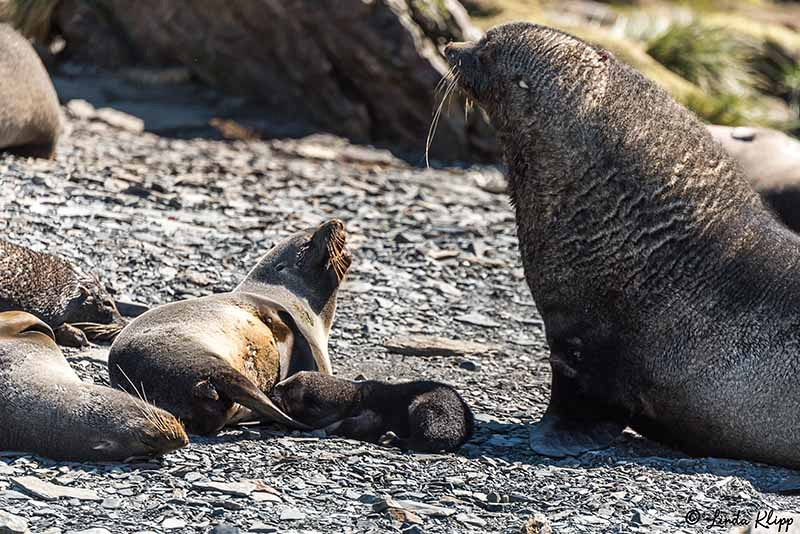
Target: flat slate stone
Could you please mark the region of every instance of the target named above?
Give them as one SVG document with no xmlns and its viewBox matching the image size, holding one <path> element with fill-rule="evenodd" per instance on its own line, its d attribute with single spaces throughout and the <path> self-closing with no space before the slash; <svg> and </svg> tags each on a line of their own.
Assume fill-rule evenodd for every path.
<svg viewBox="0 0 800 534">
<path fill-rule="evenodd" d="M 97 492 L 89 489 L 62 486 L 43 481 L 38 478 L 31 476 L 26 476 L 22 477 L 16 477 L 11 479 L 17 486 L 27 493 L 44 500 L 57 500 L 62 498 L 73 499 L 77 499 L 83 501 L 102 501 Z"/>
<path fill-rule="evenodd" d="M 391 352 L 401 354 L 423 356 L 453 356 L 466 354 L 485 353 L 492 351 L 493 347 L 483 344 L 434 336 L 413 335 L 409 336 L 395 336 L 384 340 L 384 347 Z"/>
</svg>

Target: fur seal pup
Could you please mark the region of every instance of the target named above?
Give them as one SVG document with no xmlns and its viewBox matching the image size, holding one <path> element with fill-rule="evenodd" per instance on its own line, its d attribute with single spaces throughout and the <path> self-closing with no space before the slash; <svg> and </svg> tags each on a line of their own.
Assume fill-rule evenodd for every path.
<svg viewBox="0 0 800 534">
<path fill-rule="evenodd" d="M 0 450 L 12 450 L 37 454 L 58 460 L 93 461 L 123 461 L 131 458 L 155 456 L 179 449 L 189 442 L 181 424 L 170 414 L 118 390 L 82 382 L 72 369 L 56 344 L 51 328 L 33 315 L 23 312 L 1 312 L 0 317 L 0 442 Z"/>
<path fill-rule="evenodd" d="M 0 23 L 0 78 L 4 82 L 0 83 L 0 152 L 5 151 L 21 156 L 52 158 L 58 138 L 61 132 L 61 112 L 57 96 L 47 71 L 30 43 L 9 25 Z"/>
<path fill-rule="evenodd" d="M 95 275 L 85 272 L 69 260 L 0 240 L 0 311 L 20 310 L 35 315 L 53 329 L 58 343 L 65 346 L 80 347 L 88 344 L 87 337 L 93 341 L 110 340 L 119 333 L 125 323 L 113 300 Z"/>
<path fill-rule="evenodd" d="M 324 428 L 330 433 L 357 440 L 396 446 L 405 449 L 423 452 L 454 451 L 466 442 L 474 433 L 474 417 L 470 408 L 452 387 L 434 381 L 417 381 L 398 383 L 389 383 L 371 380 L 353 381 L 314 372 L 302 371 L 276 385 L 270 393 L 272 400 L 289 415 L 313 428 Z"/>
<path fill-rule="evenodd" d="M 278 381 L 301 370 L 318 370 L 330 375 L 331 366 L 326 346 L 335 310 L 338 287 L 351 262 L 351 256 L 345 247 L 346 234 L 341 221 L 331 220 L 315 228 L 296 233 L 277 245 L 264 256 L 234 291 L 174 303 L 154 308 L 132 321 L 113 343 L 109 358 L 109 369 L 112 386 L 127 389 L 131 383 L 141 388 L 149 400 L 180 418 L 189 432 L 203 435 L 214 434 L 227 425 L 253 420 L 272 421 L 303 427 L 273 404 L 266 394 Z"/>
<path fill-rule="evenodd" d="M 531 432 L 532 449 L 548 456 L 572 455 L 609 445 L 627 425 L 646 436 L 694 454 L 746 459 L 800 468 L 800 395 L 795 370 L 800 368 L 800 272 L 800 237 L 779 224 L 749 185 L 739 167 L 696 117 L 672 99 L 666 92 L 606 52 L 560 31 L 532 24 L 516 23 L 490 29 L 479 42 L 450 44 L 445 51 L 459 87 L 489 114 L 503 147 L 526 279 L 545 325 L 552 373 L 551 398 L 545 414 Z"/>
<path fill-rule="evenodd" d="M 779 131 L 766 128 L 731 127 L 712 125 L 708 127 L 715 139 L 737 160 L 753 188 L 759 193 L 764 201 L 785 225 L 796 232 L 800 232 L 800 141 Z"/>
</svg>

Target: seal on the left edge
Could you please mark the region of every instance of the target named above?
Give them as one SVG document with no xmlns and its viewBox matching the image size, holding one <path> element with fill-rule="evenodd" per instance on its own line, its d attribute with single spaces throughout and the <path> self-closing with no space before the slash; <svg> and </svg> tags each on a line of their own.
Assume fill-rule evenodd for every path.
<svg viewBox="0 0 800 534">
<path fill-rule="evenodd" d="M 62 129 L 59 102 L 51 80 L 42 62 L 29 42 L 8 24 L 0 24 L 0 82 L 0 152 L 4 151 L 24 157 L 53 158 L 57 141 Z"/>
<path fill-rule="evenodd" d="M 103 386 L 84 383 L 72 369 L 54 341 L 51 328 L 32 314 L 15 311 L 0 313 L 0 430 L 0 449 L 38 454 L 57 460 L 92 461 L 122 461 L 132 458 L 156 456 L 179 449 L 189 442 L 181 423 L 166 412 L 122 392 Z"/>
</svg>

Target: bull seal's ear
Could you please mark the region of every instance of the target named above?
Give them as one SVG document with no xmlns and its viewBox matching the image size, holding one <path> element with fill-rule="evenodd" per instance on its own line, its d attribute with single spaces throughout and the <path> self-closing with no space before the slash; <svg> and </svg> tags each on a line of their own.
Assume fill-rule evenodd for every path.
<svg viewBox="0 0 800 534">
<path fill-rule="evenodd" d="M 192 390 L 193 395 L 197 398 L 207 399 L 215 401 L 219 400 L 219 395 L 216 389 L 209 379 L 204 380 L 199 382 L 195 384 Z"/>
</svg>

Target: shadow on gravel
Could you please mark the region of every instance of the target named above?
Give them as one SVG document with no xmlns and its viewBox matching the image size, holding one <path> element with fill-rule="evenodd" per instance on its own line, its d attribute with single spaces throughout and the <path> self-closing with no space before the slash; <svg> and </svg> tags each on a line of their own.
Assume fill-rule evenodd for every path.
<svg viewBox="0 0 800 534">
<path fill-rule="evenodd" d="M 676 450 L 668 448 L 628 430 L 610 448 L 586 453 L 576 458 L 554 459 L 533 453 L 528 446 L 529 425 L 506 424 L 494 422 L 476 422 L 476 435 L 463 449 L 465 455 L 471 457 L 497 458 L 509 462 L 522 462 L 532 465 L 589 469 L 623 467 L 632 464 L 664 472 L 688 475 L 712 475 L 718 477 L 737 477 L 749 481 L 757 491 L 765 493 L 790 494 L 800 494 L 800 471 L 746 461 L 720 458 L 700 458 L 690 457 Z"/>
</svg>

